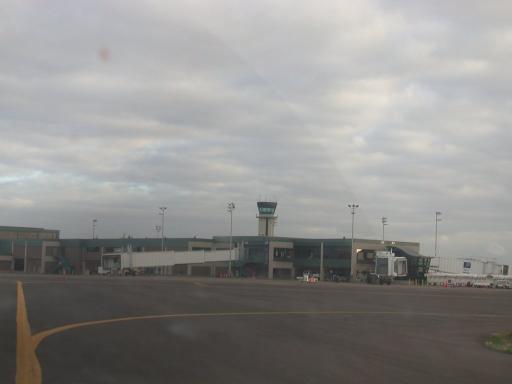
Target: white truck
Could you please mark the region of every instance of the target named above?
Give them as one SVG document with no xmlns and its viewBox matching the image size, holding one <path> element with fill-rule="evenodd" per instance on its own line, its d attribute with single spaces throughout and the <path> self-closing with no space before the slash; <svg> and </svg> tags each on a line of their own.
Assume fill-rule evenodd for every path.
<svg viewBox="0 0 512 384">
<path fill-rule="evenodd" d="M 406 277 L 408 274 L 407 261 L 407 257 L 396 257 L 392 251 L 377 251 L 375 258 L 375 272 L 368 275 L 368 283 L 373 283 L 386 284 L 390 285 L 392 281 L 398 277 Z"/>
</svg>

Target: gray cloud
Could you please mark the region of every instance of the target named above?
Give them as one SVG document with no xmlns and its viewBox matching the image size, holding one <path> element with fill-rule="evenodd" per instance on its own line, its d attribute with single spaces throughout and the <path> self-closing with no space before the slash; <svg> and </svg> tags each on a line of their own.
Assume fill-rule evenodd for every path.
<svg viewBox="0 0 512 384">
<path fill-rule="evenodd" d="M 0 195 L 1 221 L 12 225 L 38 225 L 63 229 L 63 236 L 89 236 L 91 218 L 98 218 L 101 236 L 153 236 L 158 205 L 169 205 L 169 235 L 181 236 L 222 234 L 227 232 L 226 202 L 237 201 L 235 234 L 255 234 L 255 199 L 266 196 L 279 199 L 279 235 L 331 237 L 349 235 L 351 218 L 345 203 L 356 201 L 362 205 L 357 217 L 358 236 L 379 237 L 381 215 L 389 218 L 388 236 L 398 239 L 421 241 L 424 253 L 433 254 L 434 211 L 442 210 L 440 251 L 443 255 L 492 257 L 511 262 L 510 196 L 512 160 L 510 152 L 512 38 L 509 23 L 512 7 L 502 2 L 412 2 L 408 1 L 312 2 L 152 1 L 146 8 L 135 2 L 4 2 L 0 16 L 0 128 L 2 151 L 0 162 Z"/>
</svg>

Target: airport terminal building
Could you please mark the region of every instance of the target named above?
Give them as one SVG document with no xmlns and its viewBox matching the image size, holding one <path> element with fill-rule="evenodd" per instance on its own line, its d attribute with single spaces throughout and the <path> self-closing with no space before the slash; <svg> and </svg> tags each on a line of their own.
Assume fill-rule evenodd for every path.
<svg viewBox="0 0 512 384">
<path fill-rule="evenodd" d="M 20 271 L 30 273 L 60 273 L 95 274 L 100 269 L 119 269 L 123 267 L 123 257 L 133 260 L 142 260 L 143 272 L 154 274 L 204 276 L 223 276 L 227 274 L 230 262 L 234 276 L 278 279 L 292 279 L 306 272 L 317 273 L 325 280 L 337 277 L 364 279 L 367 273 L 373 271 L 376 252 L 391 249 L 398 256 L 407 256 L 409 268 L 409 278 L 423 278 L 428 271 L 431 258 L 420 255 L 420 244 L 416 242 L 385 241 L 366 239 L 354 239 L 353 253 L 351 238 L 325 239 L 284 237 L 274 236 L 276 203 L 258 202 L 258 236 L 233 236 L 230 250 L 230 236 L 219 236 L 211 238 L 155 238 L 79 239 L 60 239 L 59 231 L 40 228 L 10 227 L 0 227 L 0 271 Z M 174 257 L 175 262 L 162 263 L 166 256 L 170 261 Z"/>
</svg>

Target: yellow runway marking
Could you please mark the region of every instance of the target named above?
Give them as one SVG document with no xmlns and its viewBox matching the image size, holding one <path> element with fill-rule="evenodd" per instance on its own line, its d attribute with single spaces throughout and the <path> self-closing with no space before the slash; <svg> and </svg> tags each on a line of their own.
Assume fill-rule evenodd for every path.
<svg viewBox="0 0 512 384">
<path fill-rule="evenodd" d="M 17 336 L 16 359 L 16 364 L 17 368 L 16 373 L 16 384 L 41 384 L 41 369 L 35 353 L 35 347 L 33 343 L 30 326 L 28 318 L 22 282 L 17 280 L 17 314 L 16 318 L 17 324 Z"/>
</svg>

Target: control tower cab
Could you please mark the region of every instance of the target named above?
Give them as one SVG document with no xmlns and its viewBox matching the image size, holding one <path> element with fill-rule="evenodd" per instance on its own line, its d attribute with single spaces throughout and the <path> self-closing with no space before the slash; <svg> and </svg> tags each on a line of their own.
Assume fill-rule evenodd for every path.
<svg viewBox="0 0 512 384">
<path fill-rule="evenodd" d="M 257 217 L 259 220 L 258 231 L 258 235 L 261 236 L 271 237 L 274 236 L 274 228 L 277 221 L 277 216 L 275 216 L 275 211 L 277 206 L 277 202 L 258 201 L 257 203 L 259 215 L 258 213 Z"/>
</svg>

